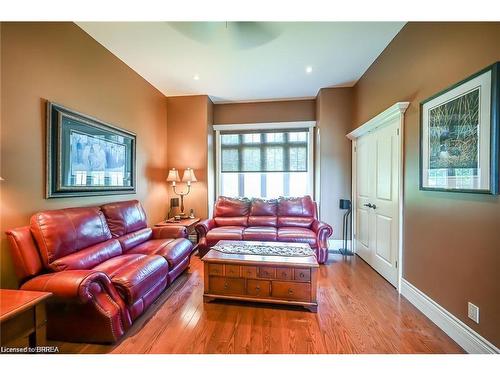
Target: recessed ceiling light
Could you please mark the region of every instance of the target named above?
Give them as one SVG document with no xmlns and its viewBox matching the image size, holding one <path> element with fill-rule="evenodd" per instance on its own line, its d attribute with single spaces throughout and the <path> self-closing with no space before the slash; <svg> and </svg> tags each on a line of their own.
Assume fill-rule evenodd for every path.
<svg viewBox="0 0 500 375">
<path fill-rule="evenodd" d="M 194 80 L 199 80 L 200 78 L 198 74 L 195 74 L 193 77 Z"/>
<path fill-rule="evenodd" d="M 312 72 L 313 69 L 312 66 L 307 66 L 305 70 L 307 74 L 313 73 Z"/>
</svg>

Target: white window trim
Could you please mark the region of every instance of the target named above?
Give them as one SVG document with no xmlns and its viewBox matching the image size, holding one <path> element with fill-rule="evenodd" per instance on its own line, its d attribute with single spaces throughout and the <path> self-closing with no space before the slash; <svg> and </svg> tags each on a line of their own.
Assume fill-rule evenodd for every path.
<svg viewBox="0 0 500 375">
<path fill-rule="evenodd" d="M 308 128 L 308 176 L 309 174 L 308 189 L 309 193 L 314 197 L 315 193 L 314 180 L 315 171 L 314 166 L 314 138 L 315 134 L 314 129 L 316 126 L 316 121 L 302 121 L 300 122 L 284 122 L 266 123 L 244 124 L 235 124 L 213 125 L 215 133 L 216 166 L 215 170 L 216 178 L 216 196 L 219 197 L 221 190 L 221 158 L 220 131 L 264 130 L 299 129 Z"/>
<path fill-rule="evenodd" d="M 273 130 L 288 129 L 313 128 L 317 125 L 315 121 L 301 121 L 299 122 L 285 122 L 263 123 L 232 124 L 213 125 L 214 131 L 233 131 L 256 130 Z"/>
</svg>

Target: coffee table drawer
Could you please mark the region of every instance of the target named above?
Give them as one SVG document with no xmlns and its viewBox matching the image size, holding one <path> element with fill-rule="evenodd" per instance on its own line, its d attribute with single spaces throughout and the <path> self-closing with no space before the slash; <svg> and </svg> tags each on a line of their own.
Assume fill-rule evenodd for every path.
<svg viewBox="0 0 500 375">
<path fill-rule="evenodd" d="M 257 276 L 257 267 L 253 266 L 242 266 L 241 269 L 241 277 L 248 278 L 256 278 Z"/>
<path fill-rule="evenodd" d="M 240 275 L 240 266 L 238 265 L 233 265 L 227 264 L 226 266 L 225 264 L 225 269 L 224 276 L 229 277 L 233 277 L 231 278 L 238 277 L 239 279 Z"/>
<path fill-rule="evenodd" d="M 223 276 L 223 265 L 221 264 L 208 264 L 208 274 L 211 275 L 219 276 Z"/>
<path fill-rule="evenodd" d="M 258 272 L 258 277 L 260 278 L 271 279 L 275 278 L 276 270 L 274 267 L 259 267 Z"/>
<path fill-rule="evenodd" d="M 254 280 L 250 279 L 248 280 L 247 281 L 247 295 L 262 297 L 269 297 L 270 295 L 270 291 L 271 283 L 270 281 L 262 280 Z"/>
<path fill-rule="evenodd" d="M 283 280 L 292 280 L 293 278 L 293 269 L 289 268 L 276 268 L 276 279 Z"/>
<path fill-rule="evenodd" d="M 310 269 L 306 268 L 297 268 L 295 269 L 294 270 L 294 280 L 299 281 L 310 281 L 311 277 L 311 273 Z"/>
<path fill-rule="evenodd" d="M 281 299 L 290 300 L 294 300 L 309 301 L 311 294 L 311 284 L 307 283 L 285 282 L 283 281 L 273 281 L 271 288 L 271 293 L 273 297 Z"/>
<path fill-rule="evenodd" d="M 240 278 L 232 278 L 218 277 L 210 276 L 209 279 L 209 289 L 211 293 L 220 294 L 237 294 L 241 295 L 245 294 L 245 280 Z"/>
</svg>

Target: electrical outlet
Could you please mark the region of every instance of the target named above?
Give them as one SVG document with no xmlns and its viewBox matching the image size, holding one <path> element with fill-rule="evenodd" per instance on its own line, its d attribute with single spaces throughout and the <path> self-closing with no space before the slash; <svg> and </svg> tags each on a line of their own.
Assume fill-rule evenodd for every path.
<svg viewBox="0 0 500 375">
<path fill-rule="evenodd" d="M 468 317 L 475 322 L 479 324 L 479 307 L 475 305 L 470 302 L 468 302 Z"/>
</svg>

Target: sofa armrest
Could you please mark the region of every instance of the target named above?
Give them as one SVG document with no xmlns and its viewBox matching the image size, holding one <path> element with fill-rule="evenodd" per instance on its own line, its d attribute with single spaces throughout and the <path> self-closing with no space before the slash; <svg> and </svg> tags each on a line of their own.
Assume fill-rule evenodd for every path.
<svg viewBox="0 0 500 375">
<path fill-rule="evenodd" d="M 322 236 L 326 239 L 328 239 L 333 233 L 333 228 L 328 224 L 324 222 L 322 222 L 318 220 L 314 220 L 311 228 L 318 236 Z"/>
<path fill-rule="evenodd" d="M 195 227 L 195 229 L 199 236 L 201 238 L 205 237 L 208 232 L 209 231 L 215 227 L 215 221 L 212 219 L 207 219 L 199 222 Z"/>
<path fill-rule="evenodd" d="M 61 341 L 75 341 L 109 343 L 117 341 L 133 323 L 124 301 L 118 293 L 108 276 L 104 273 L 92 270 L 66 270 L 37 276 L 22 285 L 21 289 L 28 290 L 52 292 L 55 298 L 50 300 L 47 307 L 47 337 Z"/>
<path fill-rule="evenodd" d="M 57 272 L 37 276 L 23 284 L 20 289 L 37 291 L 52 292 L 55 297 L 70 299 L 77 299 L 84 304 L 92 300 L 92 295 L 98 288 L 93 284 L 97 283 L 100 288 L 105 290 L 113 299 L 120 298 L 116 290 L 107 275 L 101 272 L 90 270 L 69 270 L 65 271 Z"/>
<path fill-rule="evenodd" d="M 178 238 L 188 238 L 188 236 L 187 229 L 183 226 L 162 226 L 160 227 L 154 227 L 152 228 L 153 232 L 153 239 L 157 239 Z"/>
<path fill-rule="evenodd" d="M 199 222 L 195 227 L 198 236 L 198 241 L 197 248 L 201 257 L 203 257 L 209 250 L 206 237 L 207 233 L 212 229 L 216 227 L 215 220 L 211 219 L 207 219 Z"/>
<path fill-rule="evenodd" d="M 318 220 L 314 220 L 312 224 L 311 229 L 315 232 L 317 240 L 317 257 L 319 263 L 323 264 L 327 261 L 328 257 L 328 239 L 333 233 L 333 229 L 329 224 L 322 222 Z"/>
</svg>

